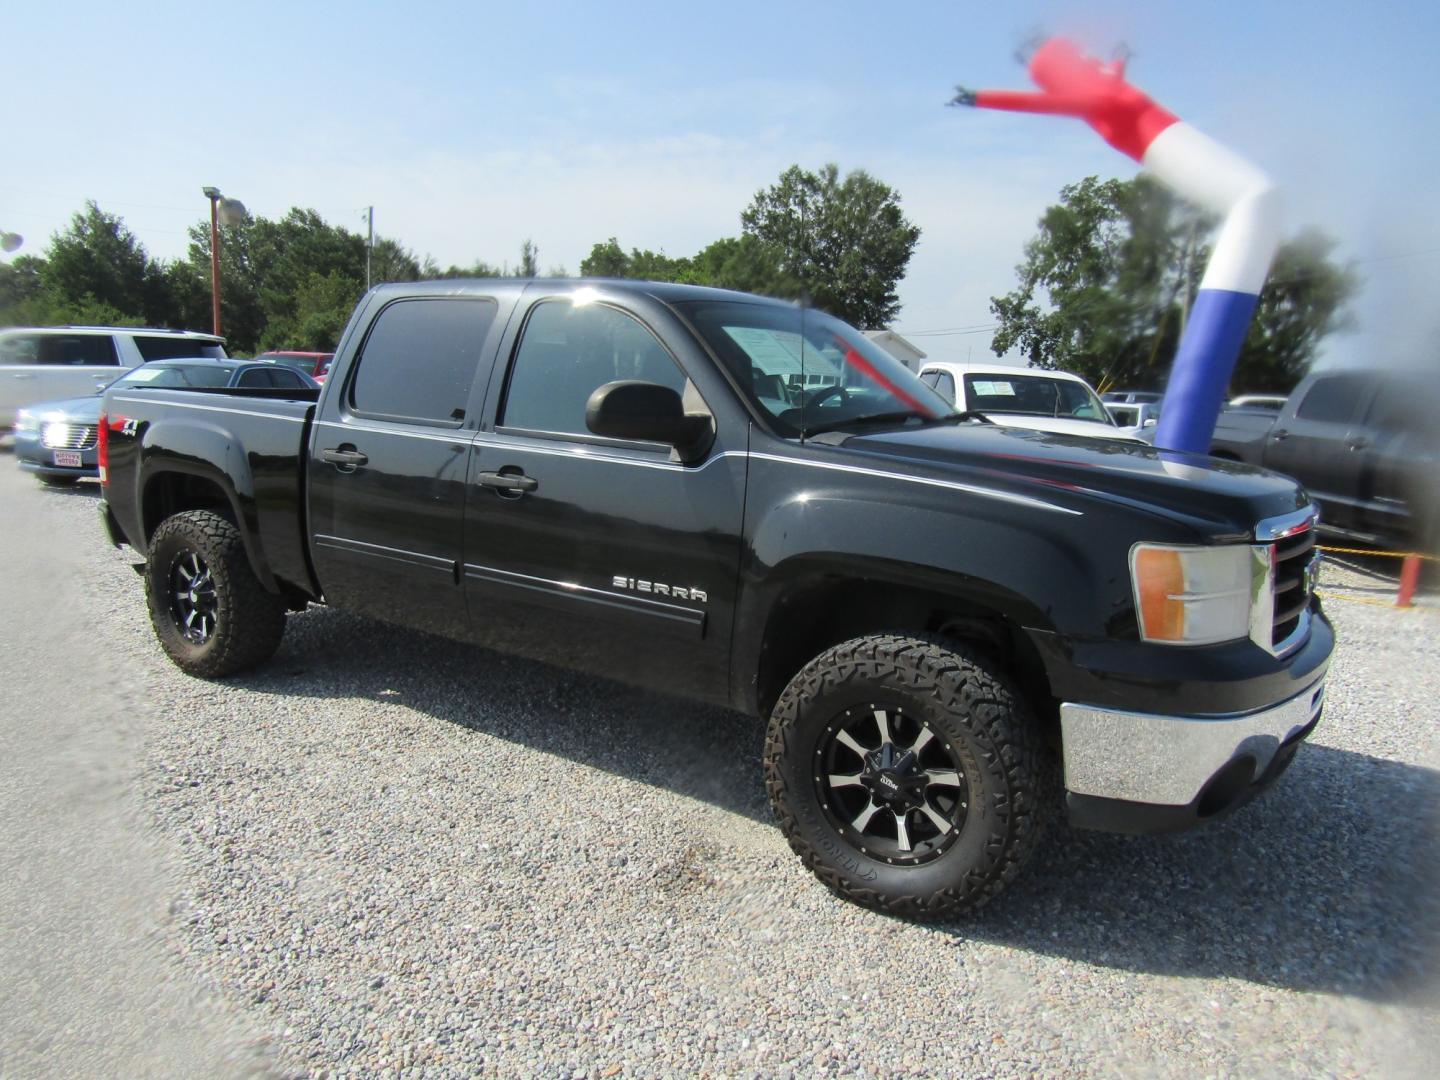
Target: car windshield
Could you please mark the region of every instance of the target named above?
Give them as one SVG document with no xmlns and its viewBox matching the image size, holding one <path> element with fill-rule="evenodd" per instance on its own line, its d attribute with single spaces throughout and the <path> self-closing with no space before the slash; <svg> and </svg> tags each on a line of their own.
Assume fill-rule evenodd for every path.
<svg viewBox="0 0 1440 1080">
<path fill-rule="evenodd" d="M 328 358 L 295 356 L 274 354 L 263 354 L 255 359 L 257 359 L 293 369 L 313 377 L 324 362 L 328 362 Z"/>
<path fill-rule="evenodd" d="M 1112 423 L 1104 406 L 1092 391 L 1083 383 L 1043 375 L 1023 374 L 976 374 L 965 374 L 966 402 L 969 408 L 986 413 L 1040 416 L 1092 421 L 1108 425 Z"/>
<path fill-rule="evenodd" d="M 131 388 L 146 386 L 153 387 L 223 387 L 228 386 L 233 369 L 221 364 L 197 362 L 193 364 L 153 363 L 140 366 L 114 382 L 111 386 Z"/>
<path fill-rule="evenodd" d="M 691 301 L 677 304 L 755 404 L 771 417 L 782 435 L 793 436 L 873 424 L 939 421 L 958 416 L 954 408 L 902 364 L 842 321 L 815 310 L 733 301 Z"/>
</svg>

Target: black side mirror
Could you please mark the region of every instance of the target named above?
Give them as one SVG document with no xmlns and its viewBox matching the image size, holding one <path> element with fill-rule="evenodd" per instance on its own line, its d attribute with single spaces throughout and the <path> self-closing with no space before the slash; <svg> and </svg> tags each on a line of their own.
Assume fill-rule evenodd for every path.
<svg viewBox="0 0 1440 1080">
<path fill-rule="evenodd" d="M 686 414 L 680 394 L 668 387 L 638 380 L 618 380 L 601 385 L 589 397 L 586 409 L 586 425 L 596 435 L 618 439 L 664 443 L 673 446 L 680 461 L 690 461 L 704 455 L 713 437 L 713 420 L 708 414 Z"/>
</svg>

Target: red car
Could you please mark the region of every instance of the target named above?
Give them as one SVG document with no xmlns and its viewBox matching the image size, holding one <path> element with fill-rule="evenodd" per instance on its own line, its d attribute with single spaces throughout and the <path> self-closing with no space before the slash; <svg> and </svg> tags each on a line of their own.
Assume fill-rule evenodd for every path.
<svg viewBox="0 0 1440 1080">
<path fill-rule="evenodd" d="M 276 351 L 269 351 L 254 357 L 258 361 L 276 363 L 301 372 L 318 382 L 323 383 L 334 357 L 334 352 Z"/>
</svg>

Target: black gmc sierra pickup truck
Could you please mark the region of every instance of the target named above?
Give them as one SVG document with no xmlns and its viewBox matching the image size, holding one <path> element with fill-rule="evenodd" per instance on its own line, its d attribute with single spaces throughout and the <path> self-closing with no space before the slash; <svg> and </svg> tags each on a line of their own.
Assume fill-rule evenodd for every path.
<svg viewBox="0 0 1440 1080">
<path fill-rule="evenodd" d="M 1143 446 L 1000 427 L 955 409 L 851 327 L 816 311 L 732 292 L 635 282 L 501 280 L 378 286 L 365 297 L 348 325 L 322 391 L 112 390 L 102 420 L 103 517 L 111 540 L 137 550 L 155 632 L 173 661 L 193 675 L 219 677 L 265 661 L 278 647 L 287 613 L 317 602 L 768 717 L 763 766 L 768 793 L 791 848 L 835 891 L 864 904 L 913 914 L 973 909 L 1004 888 L 1061 805 L 1074 825 L 1122 831 L 1172 831 L 1227 812 L 1272 782 L 1319 719 L 1333 634 L 1313 594 L 1315 509 L 1298 484 L 1258 469 Z"/>
</svg>

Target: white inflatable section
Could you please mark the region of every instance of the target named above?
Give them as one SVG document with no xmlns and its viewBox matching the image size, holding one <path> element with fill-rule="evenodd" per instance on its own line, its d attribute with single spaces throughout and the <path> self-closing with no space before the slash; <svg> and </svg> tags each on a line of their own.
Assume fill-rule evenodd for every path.
<svg viewBox="0 0 1440 1080">
<path fill-rule="evenodd" d="M 1278 189 L 1266 174 L 1245 159 L 1184 122 L 1176 122 L 1154 139 L 1144 154 L 1143 166 L 1185 198 L 1224 217 L 1200 288 L 1260 294 L 1280 239 L 1280 209 Z"/>
</svg>

